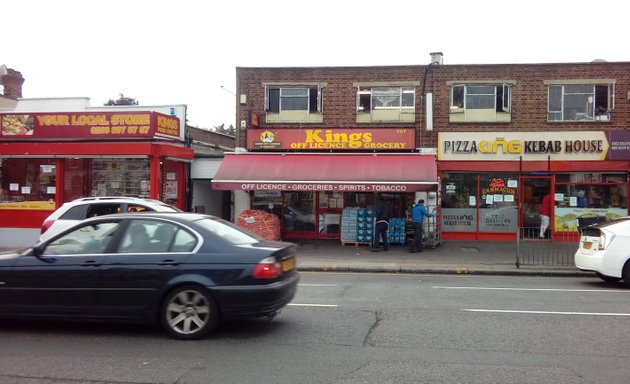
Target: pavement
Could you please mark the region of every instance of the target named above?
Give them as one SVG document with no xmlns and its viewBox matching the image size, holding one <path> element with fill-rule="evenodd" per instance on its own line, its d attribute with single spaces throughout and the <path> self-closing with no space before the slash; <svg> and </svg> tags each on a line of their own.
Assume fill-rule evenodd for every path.
<svg viewBox="0 0 630 384">
<path fill-rule="evenodd" d="M 369 272 L 435 274 L 517 275 L 548 276 L 564 276 L 571 277 L 584 276 L 595 277 L 594 273 L 580 271 L 574 266 L 538 265 L 516 265 L 516 242 L 475 241 L 445 241 L 416 253 L 409 253 L 408 248 L 401 245 L 391 245 L 388 251 L 374 252 L 371 246 L 363 244 L 353 244 L 341 245 L 340 240 L 299 240 L 294 242 L 298 244 L 298 270 L 305 271 Z"/>
<path fill-rule="evenodd" d="M 413 274 L 464 274 L 487 275 L 565 276 L 570 277 L 584 276 L 595 277 L 593 273 L 580 271 L 574 266 L 538 265 L 524 265 L 516 266 L 516 244 L 512 242 L 474 241 L 444 241 L 436 245 L 424 248 L 423 252 L 409 253 L 406 246 L 392 244 L 389 250 L 375 252 L 370 245 L 362 244 L 343 244 L 338 240 L 318 240 L 293 240 L 298 246 L 297 267 L 299 271 L 324 272 L 406 273 Z M 0 248 L 0 252 L 15 250 L 15 248 Z"/>
</svg>

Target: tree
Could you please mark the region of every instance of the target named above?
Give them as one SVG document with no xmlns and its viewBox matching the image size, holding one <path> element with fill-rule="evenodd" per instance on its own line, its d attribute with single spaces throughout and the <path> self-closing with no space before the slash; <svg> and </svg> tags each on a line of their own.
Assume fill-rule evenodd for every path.
<svg viewBox="0 0 630 384">
<path fill-rule="evenodd" d="M 103 105 L 107 106 L 128 105 L 138 105 L 139 103 L 136 99 L 124 96 L 121 92 L 119 99 L 115 100 L 111 99 L 106 103 Z"/>
<path fill-rule="evenodd" d="M 235 136 L 236 132 L 236 131 L 233 125 L 231 123 L 230 126 L 227 128 L 225 128 L 225 124 L 220 124 L 222 125 L 213 127 L 213 130 L 218 133 L 229 135 L 231 136 Z"/>
</svg>

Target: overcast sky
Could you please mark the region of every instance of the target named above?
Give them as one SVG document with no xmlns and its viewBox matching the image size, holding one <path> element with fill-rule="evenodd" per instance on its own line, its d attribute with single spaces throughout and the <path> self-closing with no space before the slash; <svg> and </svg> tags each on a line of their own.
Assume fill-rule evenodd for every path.
<svg viewBox="0 0 630 384">
<path fill-rule="evenodd" d="M 139 101 L 141 105 L 187 104 L 189 124 L 203 128 L 235 123 L 235 67 L 304 66 L 424 65 L 430 62 L 429 52 L 444 52 L 444 64 L 587 62 L 597 59 L 612 61 L 629 61 L 628 36 L 629 5 L 623 0 L 528 0 L 373 1 L 331 0 L 306 1 L 294 0 L 197 0 L 107 0 L 14 0 L 0 4 L 0 63 L 21 72 L 24 78 L 23 97 L 90 97 L 92 106 L 99 106 L 122 93 Z"/>
</svg>

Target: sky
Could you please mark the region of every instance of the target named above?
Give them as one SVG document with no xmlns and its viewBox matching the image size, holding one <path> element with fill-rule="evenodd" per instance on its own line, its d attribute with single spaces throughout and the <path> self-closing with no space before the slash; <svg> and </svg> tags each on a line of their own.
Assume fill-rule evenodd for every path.
<svg viewBox="0 0 630 384">
<path fill-rule="evenodd" d="M 23 98 L 72 97 L 89 97 L 92 106 L 100 106 L 121 94 L 138 100 L 141 105 L 187 105 L 188 124 L 201 128 L 236 125 L 236 67 L 280 67 L 424 65 L 430 63 L 430 52 L 442 52 L 444 65 L 455 64 L 588 62 L 598 59 L 610 61 L 630 61 L 630 51 L 627 47 L 628 5 L 622 0 L 528 0 L 373 1 L 337 0 L 302 1 L 298 0 L 175 0 L 15 0 L 0 4 L 0 63 L 21 72 L 24 79 Z"/>
</svg>

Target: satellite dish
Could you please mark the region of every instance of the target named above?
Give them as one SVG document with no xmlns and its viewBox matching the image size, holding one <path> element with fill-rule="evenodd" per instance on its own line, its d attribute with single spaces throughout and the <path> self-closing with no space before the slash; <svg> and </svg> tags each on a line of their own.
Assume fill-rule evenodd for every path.
<svg viewBox="0 0 630 384">
<path fill-rule="evenodd" d="M 605 63 L 608 61 L 604 59 L 595 59 L 591 61 L 593 62 L 591 63 Z"/>
<path fill-rule="evenodd" d="M 0 65 L 0 76 L 3 76 L 8 74 L 7 67 L 3 64 L 4 65 Z"/>
</svg>

